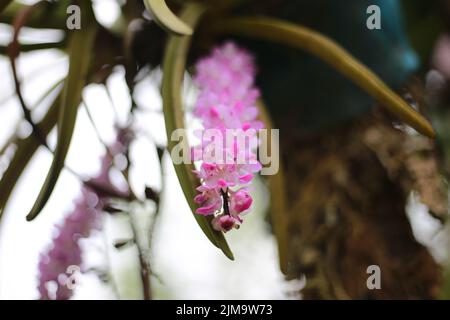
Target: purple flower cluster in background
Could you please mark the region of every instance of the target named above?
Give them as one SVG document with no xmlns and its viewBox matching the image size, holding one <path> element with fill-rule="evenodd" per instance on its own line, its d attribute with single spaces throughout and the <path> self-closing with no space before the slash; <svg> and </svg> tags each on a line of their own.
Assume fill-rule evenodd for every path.
<svg viewBox="0 0 450 320">
<path fill-rule="evenodd" d="M 114 157 L 123 153 L 127 150 L 132 133 L 127 129 L 120 129 L 114 144 L 108 148 L 108 152 L 102 157 L 101 164 L 101 168 L 99 174 L 83 185 L 80 196 L 75 202 L 75 206 L 72 212 L 66 216 L 62 222 L 56 225 L 56 234 L 53 239 L 50 247 L 41 254 L 38 266 L 39 277 L 38 289 L 41 299 L 47 300 L 52 299 L 62 300 L 69 299 L 73 293 L 73 287 L 71 286 L 70 269 L 76 267 L 81 271 L 82 257 L 82 252 L 79 240 L 88 237 L 92 230 L 100 227 L 102 209 L 107 205 L 108 198 L 118 195 L 127 196 L 128 192 L 127 187 L 117 188 L 110 179 L 110 171 L 114 164 Z"/>
</svg>

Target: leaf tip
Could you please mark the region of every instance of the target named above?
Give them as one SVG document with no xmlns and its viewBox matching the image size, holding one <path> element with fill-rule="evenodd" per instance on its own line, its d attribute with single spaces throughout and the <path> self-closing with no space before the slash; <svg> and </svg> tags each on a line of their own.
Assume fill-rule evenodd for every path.
<svg viewBox="0 0 450 320">
<path fill-rule="evenodd" d="M 149 12 L 151 13 L 157 23 L 163 28 L 175 34 L 185 36 L 189 36 L 193 34 L 193 29 L 187 24 L 176 16 L 170 9 L 165 2 L 161 0 L 145 0 L 144 3 Z"/>
<path fill-rule="evenodd" d="M 32 213 L 29 213 L 26 217 L 26 221 L 30 222 L 31 221 L 36 217 L 30 214 Z"/>
<path fill-rule="evenodd" d="M 222 251 L 226 257 L 232 261 L 236 260 L 235 259 L 233 254 L 229 248 L 226 249 L 222 248 Z"/>
</svg>

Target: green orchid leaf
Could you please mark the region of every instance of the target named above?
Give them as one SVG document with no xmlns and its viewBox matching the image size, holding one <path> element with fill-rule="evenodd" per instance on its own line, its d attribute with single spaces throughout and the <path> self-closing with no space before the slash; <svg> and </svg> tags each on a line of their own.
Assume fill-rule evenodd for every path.
<svg viewBox="0 0 450 320">
<path fill-rule="evenodd" d="M 320 58 L 347 77 L 374 98 L 392 114 L 421 133 L 433 139 L 435 134 L 431 125 L 425 118 L 394 92 L 376 75 L 369 69 L 333 40 L 311 29 L 281 20 L 264 17 L 237 17 L 223 21 L 211 27 L 217 33 L 229 33 L 238 35 L 258 38 L 283 44 L 302 49 Z"/>
<path fill-rule="evenodd" d="M 64 86 L 58 121 L 58 138 L 52 163 L 48 174 L 43 186 L 33 207 L 27 216 L 28 221 L 32 220 L 39 214 L 46 204 L 55 186 L 65 162 L 74 130 L 77 115 L 78 107 L 81 101 L 81 96 L 86 80 L 91 58 L 96 30 L 95 22 L 90 2 L 85 0 L 81 2 L 82 21 L 83 25 L 81 29 L 73 31 L 70 38 L 68 51 L 69 57 L 69 70 L 67 79 Z"/>
<path fill-rule="evenodd" d="M 1 218 L 5 207 L 16 184 L 19 178 L 33 156 L 41 144 L 39 139 L 34 135 L 32 134 L 27 137 L 18 141 L 14 155 L 9 164 L 0 181 L 0 218 Z M 46 137 L 55 126 L 57 121 L 61 95 L 58 95 L 48 110 L 45 116 L 37 125 L 41 133 Z M 50 91 L 45 94 L 48 95 Z"/>
<path fill-rule="evenodd" d="M 287 192 L 285 182 L 283 164 L 279 162 L 279 171 L 274 175 L 268 176 L 267 180 L 270 193 L 270 212 L 274 233 L 277 240 L 280 269 L 284 274 L 287 274 L 287 269 L 288 229 L 287 209 L 286 205 L 287 201 L 286 196 Z M 263 102 L 260 100 L 256 103 L 259 110 L 259 118 L 264 124 L 265 128 L 269 130 L 274 129 L 273 122 L 266 107 Z M 270 137 L 268 134 L 267 141 L 262 140 L 260 145 L 270 146 L 277 141 L 269 141 Z M 270 155 L 275 151 L 269 150 Z"/>
<path fill-rule="evenodd" d="M 164 0 L 143 0 L 146 7 L 150 12 L 155 20 L 161 27 L 170 32 L 179 35 L 191 35 L 193 32 L 192 28 L 177 17 L 169 8 Z"/>
<path fill-rule="evenodd" d="M 171 152 L 177 142 L 171 141 L 171 135 L 175 130 L 184 128 L 184 115 L 182 105 L 182 82 L 186 67 L 186 62 L 191 40 L 191 36 L 175 36 L 173 35 L 169 37 L 165 51 L 163 65 L 162 95 L 163 101 L 163 108 L 168 141 L 168 147 Z M 200 185 L 200 181 L 193 175 L 194 166 L 191 164 L 174 164 L 176 173 L 182 189 L 196 220 L 200 227 L 208 238 L 214 245 L 222 250 L 227 257 L 233 260 L 233 255 L 222 233 L 214 230 L 211 225 L 212 216 L 206 217 L 194 213 L 197 207 L 193 200 L 196 194 L 196 187 Z M 195 26 L 204 11 L 204 7 L 198 4 L 189 4 L 182 13 L 181 17 L 191 25 Z M 182 142 L 188 146 L 188 142 L 184 140 Z"/>
</svg>

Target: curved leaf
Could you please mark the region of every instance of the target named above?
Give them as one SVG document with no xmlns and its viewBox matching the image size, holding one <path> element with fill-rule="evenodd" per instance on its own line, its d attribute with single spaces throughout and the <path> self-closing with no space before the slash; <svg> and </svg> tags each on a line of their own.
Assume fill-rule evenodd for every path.
<svg viewBox="0 0 450 320">
<path fill-rule="evenodd" d="M 270 193 L 270 210 L 272 225 L 276 239 L 277 239 L 279 259 L 280 269 L 284 274 L 287 274 L 287 268 L 288 262 L 287 258 L 288 240 L 287 236 L 288 230 L 288 221 L 286 216 L 287 212 L 286 203 L 287 203 L 285 182 L 283 164 L 279 162 L 279 169 L 276 175 L 268 176 L 267 180 Z M 268 112 L 263 102 L 260 99 L 257 103 L 259 111 L 259 119 L 264 122 L 265 128 L 269 130 L 274 129 L 273 123 Z M 260 142 L 262 145 L 271 146 L 273 141 L 268 140 Z M 272 149 L 268 151 L 272 156 Z M 270 139 L 270 135 L 268 135 L 266 139 Z"/>
<path fill-rule="evenodd" d="M 173 132 L 177 129 L 184 128 L 184 118 L 181 93 L 182 91 L 182 82 L 185 71 L 187 54 L 189 50 L 191 40 L 190 36 L 173 36 L 173 35 L 169 37 L 164 56 L 163 67 L 162 94 L 163 102 L 163 106 L 169 151 L 171 151 L 176 143 L 170 139 Z M 193 173 L 194 166 L 186 164 L 174 164 L 175 170 L 179 180 L 181 187 L 193 213 L 197 207 L 193 200 L 196 193 L 195 189 L 200 183 Z M 212 218 L 194 214 L 195 219 L 209 240 L 216 246 L 222 250 L 227 257 L 233 260 L 233 255 L 222 233 L 214 230 L 211 225 Z M 194 3 L 187 6 L 181 16 L 186 21 L 194 27 L 204 10 L 202 6 Z M 183 141 L 187 146 L 189 142 Z"/>
<path fill-rule="evenodd" d="M 3 211 L 12 192 L 20 176 L 35 153 L 41 144 L 39 139 L 35 135 L 31 134 L 26 138 L 19 141 L 16 146 L 16 150 L 13 157 L 10 162 L 9 166 L 3 174 L 0 183 L 0 220 L 2 216 Z M 60 104 L 60 95 L 58 95 L 42 120 L 37 125 L 43 135 L 47 136 L 56 124 L 58 117 L 58 112 Z"/>
<path fill-rule="evenodd" d="M 420 114 L 411 107 L 399 96 L 395 93 L 375 74 L 334 41 L 323 35 L 311 29 L 281 20 L 264 17 L 238 17 L 222 21 L 213 27 L 217 33 L 232 33 L 244 36 L 254 37 L 281 43 L 302 49 L 322 59 L 351 80 L 373 97 L 394 115 L 421 133 L 431 138 L 435 137 L 434 131 L 430 123 Z"/>
<path fill-rule="evenodd" d="M 193 32 L 192 28 L 177 17 L 169 8 L 164 0 L 144 0 L 145 5 L 152 15 L 157 23 L 163 28 L 172 33 L 179 35 L 191 35 Z"/>
<path fill-rule="evenodd" d="M 81 29 L 73 32 L 69 41 L 69 73 L 63 89 L 63 95 L 59 112 L 58 125 L 58 139 L 50 169 L 44 184 L 33 207 L 27 216 L 28 221 L 33 220 L 40 212 L 47 202 L 54 188 L 64 164 L 66 156 L 68 152 L 75 125 L 78 108 L 81 101 L 81 95 L 84 87 L 92 53 L 92 49 L 96 32 L 92 10 L 90 6 L 90 1 L 85 1 L 81 2 L 82 21 L 83 25 Z"/>
</svg>

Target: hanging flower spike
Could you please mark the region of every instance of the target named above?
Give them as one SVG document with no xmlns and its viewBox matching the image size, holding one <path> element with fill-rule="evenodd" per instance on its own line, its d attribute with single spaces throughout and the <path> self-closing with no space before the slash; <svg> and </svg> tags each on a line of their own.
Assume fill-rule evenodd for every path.
<svg viewBox="0 0 450 320">
<path fill-rule="evenodd" d="M 256 120 L 258 113 L 256 102 L 260 95 L 259 90 L 254 87 L 254 80 L 256 72 L 252 56 L 244 50 L 240 49 L 232 42 L 228 42 L 220 47 L 214 49 L 211 55 L 200 60 L 196 66 L 196 75 L 194 78 L 194 82 L 201 90 L 194 113 L 198 117 L 200 118 L 205 129 L 246 129 L 250 128 L 261 129 L 263 126 L 262 122 Z"/>
<path fill-rule="evenodd" d="M 73 292 L 71 287 L 67 285 L 67 273 L 69 266 L 80 266 L 82 261 L 81 250 L 78 240 L 82 238 L 88 237 L 92 229 L 96 228 L 98 224 L 100 212 L 100 205 L 99 200 L 95 193 L 85 187 L 82 191 L 82 196 L 76 201 L 75 208 L 72 213 L 65 218 L 61 225 L 56 225 L 57 234 L 53 239 L 51 248 L 47 252 L 41 253 L 38 266 L 39 278 L 38 290 L 40 295 L 40 299 L 47 300 L 55 299 L 58 300 L 67 300 L 72 296 Z M 53 290 L 51 289 L 50 284 L 53 284 Z"/>
<path fill-rule="evenodd" d="M 263 128 L 263 123 L 257 120 L 258 112 L 256 102 L 260 95 L 259 91 L 254 85 L 256 71 L 251 55 L 231 42 L 227 42 L 213 50 L 212 54 L 202 59 L 197 63 L 194 82 L 200 90 L 194 113 L 201 121 L 205 129 L 214 129 L 222 134 L 222 150 L 223 162 L 219 162 L 215 152 L 217 145 L 214 139 L 202 139 L 200 146 L 193 147 L 194 160 L 204 160 L 195 172 L 203 184 L 196 189 L 201 193 L 195 197 L 194 201 L 200 205 L 195 213 L 205 215 L 216 215 L 211 224 L 215 230 L 226 232 L 238 227 L 243 221 L 242 214 L 249 210 L 253 201 L 247 189 L 240 186 L 250 184 L 255 173 L 259 172 L 263 166 L 257 161 L 256 150 L 259 142 L 255 131 Z M 238 136 L 244 132 L 249 139 L 248 143 L 242 143 Z M 231 129 L 232 142 L 226 141 Z M 199 157 L 199 155 L 213 155 L 214 159 L 207 157 Z"/>
<path fill-rule="evenodd" d="M 69 286 L 68 271 L 70 266 L 74 266 L 80 268 L 82 261 L 82 254 L 79 239 L 89 237 L 92 230 L 100 227 L 100 216 L 103 209 L 106 204 L 108 195 L 96 189 L 94 190 L 90 185 L 102 187 L 112 190 L 115 194 L 126 196 L 128 192 L 115 186 L 110 179 L 109 174 L 113 164 L 114 156 L 125 153 L 130 140 L 131 134 L 130 129 L 121 129 L 118 133 L 115 143 L 109 147 L 109 152 L 104 155 L 101 160 L 101 168 L 99 174 L 82 187 L 80 197 L 76 200 L 74 209 L 70 214 L 66 216 L 62 223 L 56 226 L 57 234 L 53 239 L 52 244 L 44 253 L 41 253 L 38 265 L 39 278 L 38 289 L 41 300 L 69 300 L 73 293 L 73 287 Z M 53 289 L 49 287 L 53 283 Z"/>
</svg>

